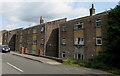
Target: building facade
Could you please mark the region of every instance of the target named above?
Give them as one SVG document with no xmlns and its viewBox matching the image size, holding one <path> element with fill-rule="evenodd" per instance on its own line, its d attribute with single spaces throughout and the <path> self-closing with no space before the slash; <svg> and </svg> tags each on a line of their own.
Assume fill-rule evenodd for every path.
<svg viewBox="0 0 120 76">
<path fill-rule="evenodd" d="M 8 45 L 11 49 L 12 50 L 14 51 L 15 49 L 15 47 L 16 43 L 15 45 L 16 41 L 16 32 L 20 30 L 21 29 L 23 28 L 18 28 L 20 29 L 9 30 L 11 31 L 5 31 L 3 34 L 2 39 L 3 37 L 2 44 L 4 45 Z"/>
<path fill-rule="evenodd" d="M 5 31 L 7 30 L 3 30 L 1 31 L 0 32 L 0 45 L 2 45 L 3 38 L 1 37 L 3 37 L 3 33 L 7 32 Z"/>
<path fill-rule="evenodd" d="M 107 24 L 106 18 L 107 20 L 107 14 L 106 12 L 98 13 L 100 14 L 95 14 L 95 11 L 94 6 L 92 3 L 92 7 L 90 10 L 90 16 L 88 16 L 71 20 L 67 21 L 66 22 L 66 18 L 61 19 L 49 22 L 44 23 L 44 21 L 41 16 L 40 19 L 40 24 L 38 25 L 23 29 L 22 28 L 20 29 L 8 31 L 3 34 L 3 44 L 5 44 L 9 45 L 12 49 L 21 53 L 36 55 L 46 56 L 57 57 L 65 59 L 69 58 L 72 59 L 77 59 L 86 60 L 91 58 L 94 56 L 98 55 L 100 51 L 102 51 L 104 48 L 104 44 L 105 30 L 107 30 L 103 27 L 108 25 Z"/>
<path fill-rule="evenodd" d="M 46 23 L 40 22 L 40 25 L 38 25 L 24 29 L 18 31 L 16 35 L 16 51 L 21 51 L 19 52 L 24 53 L 36 55 L 43 55 L 47 56 L 58 57 L 58 32 L 59 24 L 63 22 L 66 22 L 66 18 L 62 19 L 56 20 L 55 21 L 47 22 Z M 40 19 L 42 19 L 41 17 Z"/>
<path fill-rule="evenodd" d="M 84 60 L 92 58 L 94 56 L 99 54 L 99 52 L 103 50 L 103 47 L 104 43 L 103 38 L 105 35 L 105 30 L 104 26 L 107 25 L 106 18 L 107 20 L 107 13 L 105 12 L 99 14 L 95 14 L 95 11 L 94 6 L 92 3 L 92 8 L 90 10 L 90 16 L 88 16 L 72 20 L 66 22 L 61 24 L 59 31 L 59 57 L 62 58 L 79 59 Z"/>
</svg>

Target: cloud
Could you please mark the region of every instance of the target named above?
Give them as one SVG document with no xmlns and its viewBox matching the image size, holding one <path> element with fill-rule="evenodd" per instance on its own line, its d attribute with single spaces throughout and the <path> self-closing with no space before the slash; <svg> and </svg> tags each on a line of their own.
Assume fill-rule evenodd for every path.
<svg viewBox="0 0 120 76">
<path fill-rule="evenodd" d="M 16 16 L 12 16 L 8 19 L 13 22 L 17 22 L 20 21 L 19 18 L 15 17 Z"/>
<path fill-rule="evenodd" d="M 39 24 L 39 17 L 42 16 L 43 16 L 43 17 L 46 22 L 49 21 L 53 20 L 67 17 L 68 19 L 72 19 L 77 17 L 81 17 L 87 15 L 88 15 L 88 9 L 86 8 L 80 7 L 74 8 L 70 5 L 72 5 L 72 2 L 68 2 L 60 1 L 62 2 L 58 1 L 60 2 L 11 2 L 3 3 L 2 6 L 2 13 L 11 24 L 17 23 L 21 24 L 19 23 L 25 22 L 26 24 L 26 25 L 31 23 L 32 24 L 30 25 L 34 25 L 32 23 L 36 24 Z M 12 25 L 11 25 L 12 27 L 14 26 Z M 11 27 L 6 27 L 9 28 Z"/>
<path fill-rule="evenodd" d="M 15 29 L 17 27 L 14 25 L 8 25 L 6 26 L 7 30 Z"/>
</svg>

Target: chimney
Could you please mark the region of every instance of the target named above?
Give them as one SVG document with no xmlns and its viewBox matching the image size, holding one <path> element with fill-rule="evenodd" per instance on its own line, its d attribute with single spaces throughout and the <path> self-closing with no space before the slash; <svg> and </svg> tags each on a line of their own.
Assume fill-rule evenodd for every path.
<svg viewBox="0 0 120 76">
<path fill-rule="evenodd" d="M 40 23 L 41 25 L 44 21 L 42 18 L 42 16 L 40 16 Z"/>
<path fill-rule="evenodd" d="M 94 4 L 92 4 L 92 8 L 90 8 L 90 16 L 93 16 L 95 13 Z"/>
</svg>

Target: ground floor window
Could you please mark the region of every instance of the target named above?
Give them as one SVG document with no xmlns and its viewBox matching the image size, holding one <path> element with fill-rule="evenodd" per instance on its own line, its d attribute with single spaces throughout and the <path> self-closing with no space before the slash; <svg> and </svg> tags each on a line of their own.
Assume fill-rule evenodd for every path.
<svg viewBox="0 0 120 76">
<path fill-rule="evenodd" d="M 74 59 L 81 59 L 81 54 L 74 54 Z"/>
<path fill-rule="evenodd" d="M 65 52 L 62 52 L 62 58 L 66 57 L 65 56 Z"/>
<path fill-rule="evenodd" d="M 35 54 L 36 54 L 36 46 L 38 46 L 34 44 L 33 46 L 32 44 L 32 53 Z"/>
</svg>

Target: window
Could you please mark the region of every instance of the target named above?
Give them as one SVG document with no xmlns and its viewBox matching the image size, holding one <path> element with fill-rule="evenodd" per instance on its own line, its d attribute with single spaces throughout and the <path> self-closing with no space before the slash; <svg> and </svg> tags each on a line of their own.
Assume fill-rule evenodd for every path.
<svg viewBox="0 0 120 76">
<path fill-rule="evenodd" d="M 5 42 L 8 42 L 6 40 L 5 38 Z"/>
<path fill-rule="evenodd" d="M 62 32 L 66 32 L 66 25 L 63 25 L 62 28 Z"/>
<path fill-rule="evenodd" d="M 62 52 L 62 58 L 66 57 L 65 56 L 65 52 Z"/>
<path fill-rule="evenodd" d="M 7 36 L 7 33 L 5 33 L 5 36 Z"/>
<path fill-rule="evenodd" d="M 81 59 L 81 54 L 74 54 L 74 59 Z"/>
<path fill-rule="evenodd" d="M 22 39 L 20 39 L 20 43 L 22 43 Z"/>
<path fill-rule="evenodd" d="M 83 23 L 81 22 L 76 23 L 74 25 L 74 29 L 83 29 Z"/>
<path fill-rule="evenodd" d="M 33 40 L 32 44 L 33 42 L 33 44 L 37 44 L 37 40 Z"/>
<path fill-rule="evenodd" d="M 45 44 L 44 43 L 44 39 L 42 37 L 41 41 L 41 45 Z"/>
<path fill-rule="evenodd" d="M 26 31 L 29 33 L 27 34 L 30 34 L 30 30 Z"/>
<path fill-rule="evenodd" d="M 101 21 L 102 20 L 98 19 L 96 21 L 96 27 L 101 27 Z"/>
<path fill-rule="evenodd" d="M 78 37 L 80 38 L 75 38 L 74 40 L 74 44 L 77 45 L 84 45 L 84 38 L 82 37 Z"/>
<path fill-rule="evenodd" d="M 64 37 L 62 40 L 62 44 L 65 45 L 66 43 L 66 39 Z"/>
<path fill-rule="evenodd" d="M 102 38 L 98 37 L 96 39 L 96 45 L 102 45 Z"/>
<path fill-rule="evenodd" d="M 44 27 L 42 27 L 41 30 L 41 32 L 44 32 Z"/>
<path fill-rule="evenodd" d="M 34 28 L 33 31 L 33 33 L 37 33 L 37 29 Z"/>
<path fill-rule="evenodd" d="M 32 45 L 32 51 L 36 51 L 36 45 Z"/>
<path fill-rule="evenodd" d="M 23 35 L 23 32 L 21 30 L 20 35 Z"/>
<path fill-rule="evenodd" d="M 32 36 L 33 42 L 31 43 L 36 44 L 37 44 L 37 35 L 35 34 L 33 34 L 33 38 Z"/>
<path fill-rule="evenodd" d="M 22 43 L 23 37 L 24 36 L 20 36 L 20 43 Z"/>
</svg>

